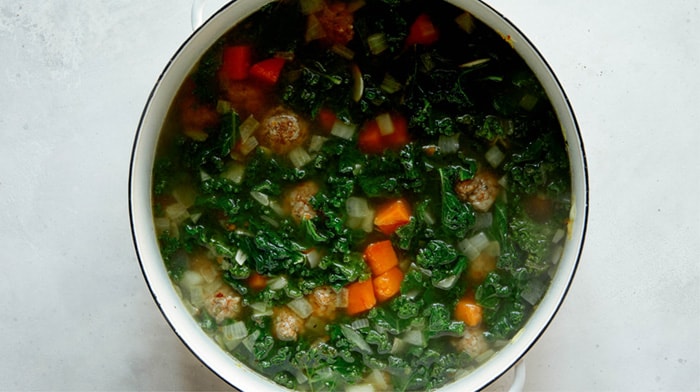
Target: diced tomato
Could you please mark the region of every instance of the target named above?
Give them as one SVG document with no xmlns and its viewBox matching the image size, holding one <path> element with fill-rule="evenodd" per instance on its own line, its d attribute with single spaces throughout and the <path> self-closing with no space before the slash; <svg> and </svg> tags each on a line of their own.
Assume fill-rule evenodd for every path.
<svg viewBox="0 0 700 392">
<path fill-rule="evenodd" d="M 406 40 L 406 45 L 408 46 L 417 44 L 422 45 L 432 45 L 439 39 L 439 33 L 438 31 L 427 14 L 424 13 L 419 15 L 410 28 L 408 36 Z"/>
<path fill-rule="evenodd" d="M 222 54 L 222 63 L 220 71 L 222 76 L 231 80 L 243 80 L 247 78 L 251 64 L 251 59 L 252 51 L 250 46 L 246 45 L 237 45 L 233 46 L 225 47 Z"/>
<path fill-rule="evenodd" d="M 286 61 L 284 58 L 273 57 L 254 64 L 250 69 L 250 76 L 267 84 L 275 84 L 278 80 Z"/>
<path fill-rule="evenodd" d="M 365 153 L 381 153 L 384 149 L 382 137 L 380 129 L 376 121 L 372 120 L 366 124 L 364 128 L 360 132 L 358 136 L 358 145 L 361 151 Z"/>
<path fill-rule="evenodd" d="M 332 129 L 334 125 L 337 120 L 336 114 L 331 110 L 327 108 L 323 108 L 319 110 L 318 117 L 318 121 L 320 126 L 323 130 L 328 132 Z"/>
</svg>

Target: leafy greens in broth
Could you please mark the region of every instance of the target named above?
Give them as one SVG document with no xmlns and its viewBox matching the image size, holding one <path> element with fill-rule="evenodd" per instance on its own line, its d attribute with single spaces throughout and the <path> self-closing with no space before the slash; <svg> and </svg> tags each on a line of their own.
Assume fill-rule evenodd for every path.
<svg viewBox="0 0 700 392">
<path fill-rule="evenodd" d="M 545 292 L 565 241 L 570 205 L 570 177 L 566 148 L 556 116 L 538 80 L 505 39 L 467 13 L 447 3 L 423 0 L 280 1 L 267 5 L 222 36 L 199 61 L 175 98 L 162 132 L 153 173 L 154 219 L 164 261 L 189 310 L 208 334 L 235 357 L 282 386 L 298 390 L 342 390 L 351 385 L 370 385 L 376 390 L 422 390 L 438 388 L 480 366 L 521 328 Z"/>
</svg>

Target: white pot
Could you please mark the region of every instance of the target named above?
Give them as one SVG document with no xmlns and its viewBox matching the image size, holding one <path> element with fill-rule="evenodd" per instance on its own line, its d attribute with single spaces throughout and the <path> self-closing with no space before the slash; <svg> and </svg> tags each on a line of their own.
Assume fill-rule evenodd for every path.
<svg viewBox="0 0 700 392">
<path fill-rule="evenodd" d="M 175 332 L 190 350 L 207 366 L 225 381 L 243 391 L 283 390 L 280 386 L 253 371 L 221 349 L 201 328 L 188 312 L 170 280 L 160 254 L 154 226 L 151 199 L 152 180 L 151 176 L 159 134 L 170 105 L 180 85 L 206 50 L 231 27 L 272 0 L 238 0 L 230 3 L 217 12 L 191 35 L 175 54 L 156 82 L 143 112 L 135 138 L 130 166 L 129 193 L 130 216 L 134 243 L 144 276 L 159 308 Z M 502 15 L 479 0 L 447 0 L 467 11 L 510 40 L 514 48 L 532 69 L 546 91 L 559 119 L 567 143 L 572 175 L 572 218 L 569 235 L 556 273 L 547 292 L 520 332 L 489 360 L 467 376 L 442 388 L 441 391 L 470 391 L 484 388 L 512 367 L 540 337 L 561 305 L 575 272 L 582 250 L 588 213 L 588 186 L 586 160 L 579 129 L 570 104 L 555 75 L 537 50 L 523 34 Z"/>
</svg>

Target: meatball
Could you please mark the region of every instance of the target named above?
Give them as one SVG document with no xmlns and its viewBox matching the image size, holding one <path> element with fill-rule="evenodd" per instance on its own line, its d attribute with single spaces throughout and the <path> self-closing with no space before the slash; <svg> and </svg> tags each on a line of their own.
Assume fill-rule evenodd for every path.
<svg viewBox="0 0 700 392">
<path fill-rule="evenodd" d="M 304 144 L 307 140 L 309 136 L 309 127 L 306 121 L 293 112 L 281 106 L 278 106 L 267 113 L 262 120 L 258 129 L 259 135 L 259 140 L 262 145 L 269 148 L 274 152 L 278 154 L 286 154 L 295 148 Z"/>
<path fill-rule="evenodd" d="M 287 194 L 284 201 L 284 209 L 289 212 L 291 216 L 295 221 L 299 222 L 305 219 L 312 219 L 317 216 L 316 212 L 313 208 L 310 203 L 311 198 L 318 192 L 319 188 L 315 182 L 311 181 L 306 181 L 291 189 Z"/>
<path fill-rule="evenodd" d="M 284 307 L 276 308 L 273 312 L 273 324 L 272 322 L 273 333 L 276 338 L 283 341 L 293 341 L 297 340 L 298 336 L 303 330 L 304 321 L 290 309 L 285 306 Z"/>
<path fill-rule="evenodd" d="M 463 201 L 469 202 L 476 211 L 485 212 L 489 210 L 495 201 L 500 189 L 496 176 L 491 171 L 480 171 L 471 179 L 458 182 L 455 186 L 455 191 L 458 197 Z"/>
<path fill-rule="evenodd" d="M 266 89 L 249 81 L 221 80 L 221 85 L 226 98 L 236 110 L 237 114 L 243 119 L 247 118 L 251 114 L 256 118 L 262 118 L 271 107 L 270 100 L 271 93 Z"/>
<path fill-rule="evenodd" d="M 471 328 L 466 330 L 464 334 L 460 337 L 452 340 L 452 344 L 457 350 L 465 352 L 473 358 L 485 352 L 489 349 L 489 345 L 483 333 L 483 330 L 479 328 Z"/>
<path fill-rule="evenodd" d="M 354 35 L 354 27 L 353 29 L 354 17 L 352 11 L 348 9 L 348 4 L 340 1 L 325 5 L 316 15 L 320 24 L 324 31 L 325 35 L 321 41 L 329 45 L 346 45 L 353 39 Z"/>
<path fill-rule="evenodd" d="M 330 286 L 321 286 L 314 289 L 308 298 L 313 310 L 312 309 L 312 314 L 318 317 L 331 320 L 335 318 L 337 295 L 335 291 Z"/>
<path fill-rule="evenodd" d="M 205 301 L 205 308 L 210 315 L 216 319 L 217 323 L 220 323 L 228 318 L 235 318 L 240 314 L 242 307 L 240 295 L 232 290 L 229 286 L 224 285 L 219 290 L 215 291 L 213 295 Z"/>
</svg>

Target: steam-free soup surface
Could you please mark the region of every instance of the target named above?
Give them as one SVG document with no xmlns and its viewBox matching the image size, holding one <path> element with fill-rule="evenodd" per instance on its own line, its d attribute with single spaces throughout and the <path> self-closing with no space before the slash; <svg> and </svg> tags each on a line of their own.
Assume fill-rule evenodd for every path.
<svg viewBox="0 0 700 392">
<path fill-rule="evenodd" d="M 154 218 L 164 261 L 190 312 L 213 339 L 240 361 L 285 387 L 301 390 L 343 390 L 355 386 L 384 390 L 423 390 L 437 388 L 467 374 L 494 354 L 522 327 L 546 290 L 565 241 L 570 199 L 570 178 L 565 146 L 557 119 L 540 84 L 507 41 L 467 13 L 441 1 L 335 0 L 279 1 L 266 6 L 219 39 L 200 60 L 175 97 L 160 139 L 154 171 L 153 196 Z"/>
</svg>

